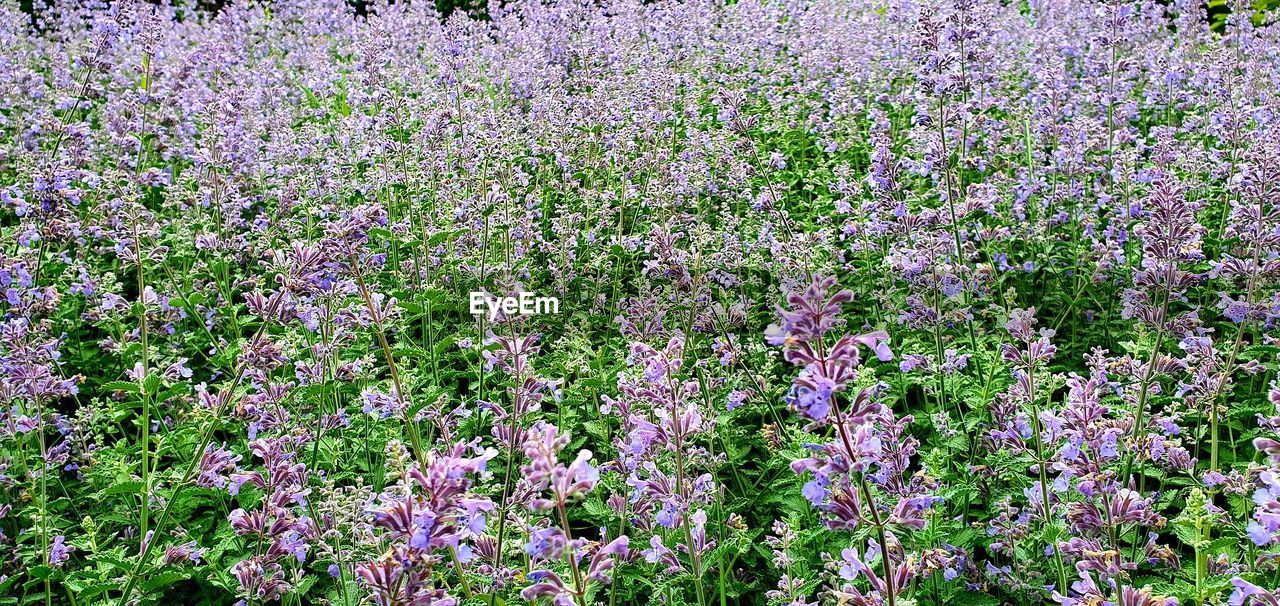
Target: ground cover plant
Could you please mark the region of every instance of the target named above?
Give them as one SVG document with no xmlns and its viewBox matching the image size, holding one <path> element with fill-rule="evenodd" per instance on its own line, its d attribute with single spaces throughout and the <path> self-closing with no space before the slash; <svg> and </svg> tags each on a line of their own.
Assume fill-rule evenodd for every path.
<svg viewBox="0 0 1280 606">
<path fill-rule="evenodd" d="M 0 24 L 0 604 L 483 605 L 988 605 L 1139 606 L 1280 604 L 1280 346 L 1280 32 L 1244 2 L 1213 30 L 1200 2 L 920 0 L 560 1 L 492 4 L 484 18 L 441 17 L 427 3 L 368 4 L 358 13 L 341 0 L 234 2 L 215 11 L 137 2 L 55 2 L 27 12 L 3 0 Z"/>
</svg>

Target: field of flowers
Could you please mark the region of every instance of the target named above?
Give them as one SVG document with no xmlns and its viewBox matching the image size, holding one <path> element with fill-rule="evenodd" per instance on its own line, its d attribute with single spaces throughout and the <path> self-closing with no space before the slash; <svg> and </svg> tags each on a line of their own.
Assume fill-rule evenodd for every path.
<svg viewBox="0 0 1280 606">
<path fill-rule="evenodd" d="M 1199 0 L 737 0 L 524 0 L 442 20 L 429 3 L 372 3 L 357 12 L 341 0 L 237 1 L 213 13 L 130 1 L 58 0 L 32 13 L 0 0 L 0 605 L 641 605 L 1280 606 L 1280 30 L 1240 1 L 1220 31 L 1211 30 Z M 539 309 L 498 304 L 523 292 Z"/>
</svg>

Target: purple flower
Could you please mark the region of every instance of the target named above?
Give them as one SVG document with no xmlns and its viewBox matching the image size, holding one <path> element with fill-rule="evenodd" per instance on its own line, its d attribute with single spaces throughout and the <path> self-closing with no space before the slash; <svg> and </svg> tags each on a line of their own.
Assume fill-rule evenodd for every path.
<svg viewBox="0 0 1280 606">
<path fill-rule="evenodd" d="M 56 535 L 49 546 L 49 550 L 47 560 L 50 566 L 57 568 L 61 568 L 70 558 L 72 552 L 75 551 L 75 547 L 65 543 L 65 537 L 62 535 Z"/>
<path fill-rule="evenodd" d="M 559 559 L 568 543 L 566 538 L 561 530 L 555 527 L 534 530 L 530 535 L 529 541 L 524 546 L 525 552 L 535 559 Z"/>
</svg>

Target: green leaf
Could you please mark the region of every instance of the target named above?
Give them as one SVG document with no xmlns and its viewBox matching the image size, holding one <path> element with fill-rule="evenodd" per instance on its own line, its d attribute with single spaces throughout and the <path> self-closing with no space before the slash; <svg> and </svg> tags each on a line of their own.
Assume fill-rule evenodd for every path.
<svg viewBox="0 0 1280 606">
<path fill-rule="evenodd" d="M 162 387 L 162 383 L 159 374 L 152 372 L 146 376 L 143 382 L 143 388 L 146 394 L 154 395 L 159 393 Z"/>
<path fill-rule="evenodd" d="M 40 564 L 32 567 L 28 569 L 27 574 L 31 579 L 39 581 L 51 578 L 55 571 L 55 569 L 47 565 Z"/>
<path fill-rule="evenodd" d="M 101 494 L 105 496 L 112 496 L 122 494 L 138 494 L 142 488 L 142 482 L 138 481 L 127 480 L 125 481 L 117 481 L 105 489 Z"/>
<path fill-rule="evenodd" d="M 144 593 L 154 592 L 181 580 L 188 578 L 186 573 L 170 569 L 166 569 L 152 575 L 140 584 L 140 586 Z"/>
<path fill-rule="evenodd" d="M 985 594 L 965 591 L 954 595 L 946 601 L 949 604 L 953 604 L 961 606 L 998 606 L 1003 603 L 998 598 Z"/>
<path fill-rule="evenodd" d="M 109 392 L 120 391 L 131 393 L 138 393 L 141 391 L 141 387 L 135 382 L 122 381 L 110 381 L 101 385 L 100 390 Z"/>
<path fill-rule="evenodd" d="M 306 594 L 315 583 L 317 579 L 316 575 L 312 574 L 304 577 L 302 581 L 301 581 L 290 589 L 289 595 L 302 596 Z"/>
</svg>

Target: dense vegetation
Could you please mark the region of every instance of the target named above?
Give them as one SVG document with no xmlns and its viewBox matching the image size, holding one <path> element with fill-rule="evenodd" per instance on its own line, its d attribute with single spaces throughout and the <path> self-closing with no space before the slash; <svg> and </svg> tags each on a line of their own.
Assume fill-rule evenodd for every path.
<svg viewBox="0 0 1280 606">
<path fill-rule="evenodd" d="M 440 15 L 426 3 L 368 4 L 359 15 L 342 0 L 237 2 L 207 13 L 139 2 L 56 2 L 31 14 L 3 0 L 0 24 L 0 604 L 492 605 L 744 604 L 1170 606 L 1177 604 L 1280 605 L 1280 346 L 1280 33 L 1241 2 L 1215 32 L 1200 2 L 925 0 L 558 1 L 491 4 L 485 19 Z M 522 293 L 558 298 L 558 310 L 488 312 L 487 303 Z"/>
</svg>

